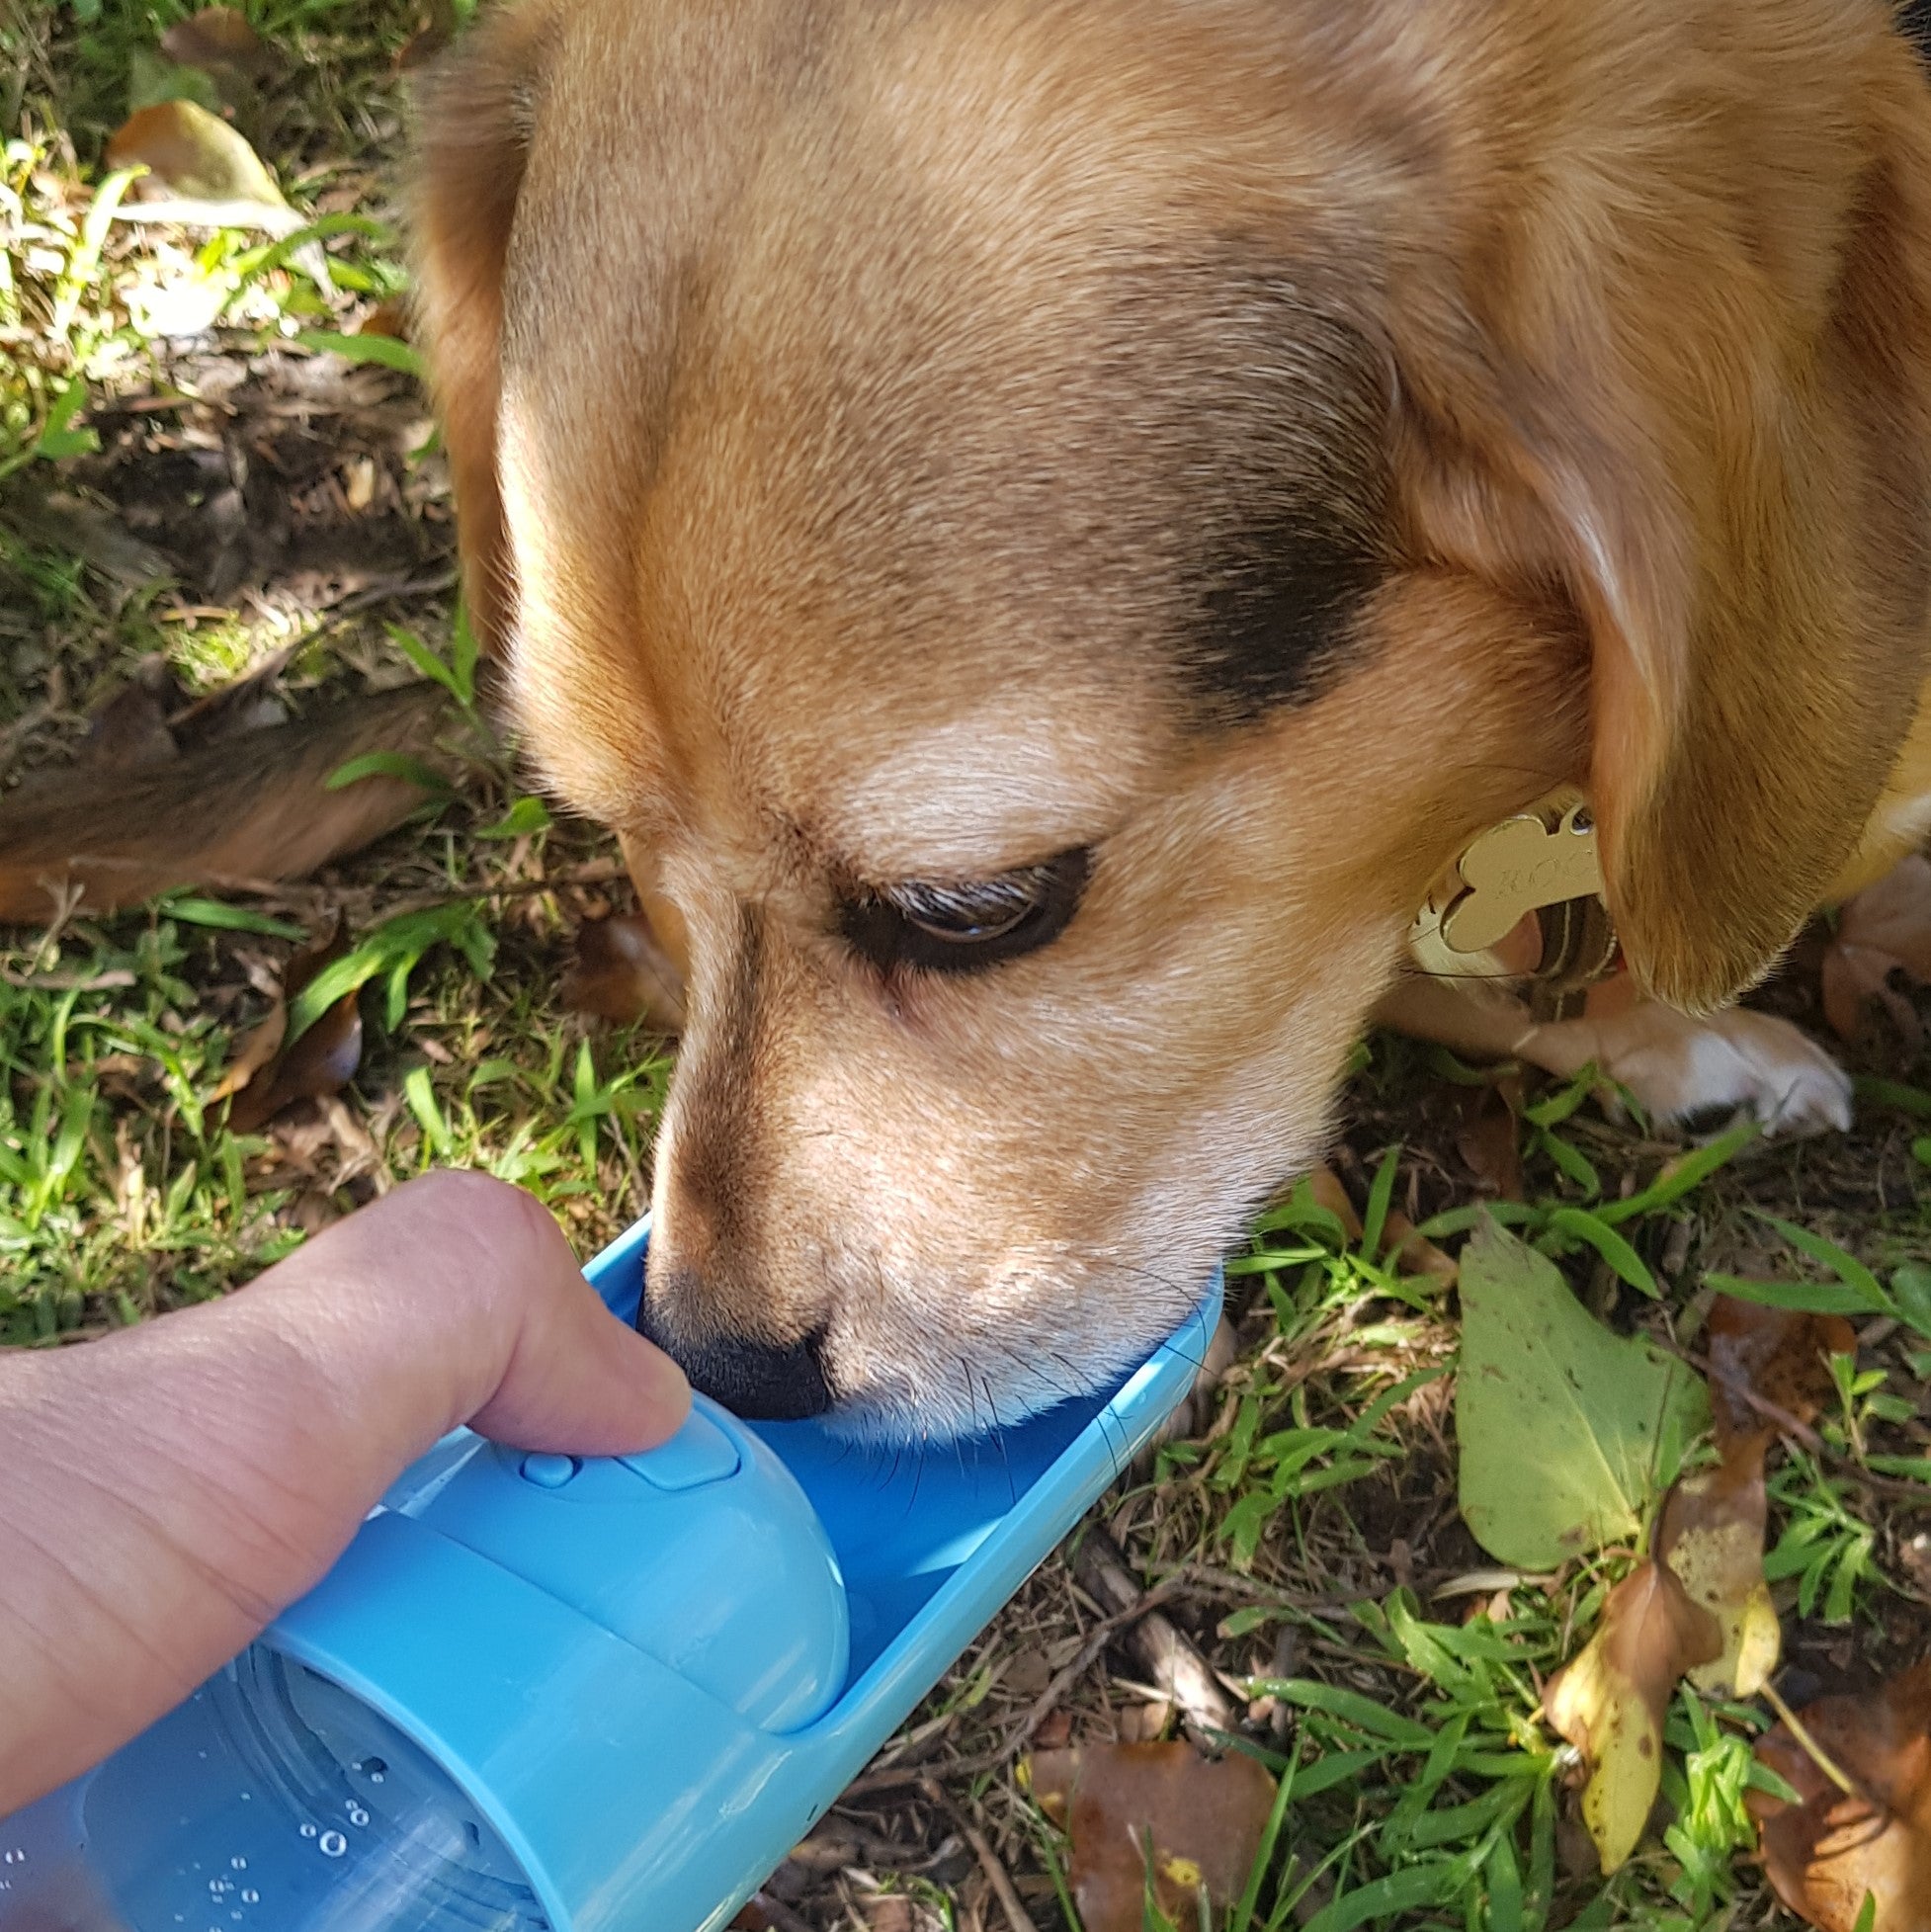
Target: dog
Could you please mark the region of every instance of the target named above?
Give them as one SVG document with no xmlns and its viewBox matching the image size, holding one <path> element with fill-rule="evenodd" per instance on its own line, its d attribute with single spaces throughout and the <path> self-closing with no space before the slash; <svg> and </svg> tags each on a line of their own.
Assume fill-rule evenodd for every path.
<svg viewBox="0 0 1931 1932">
<path fill-rule="evenodd" d="M 555 792 L 618 829 L 640 894 L 687 982 L 688 1016 L 656 1153 L 644 1329 L 742 1412 L 901 1439 L 974 1432 L 1106 1384 L 1173 1326 L 1260 1201 L 1319 1153 L 1344 1054 L 1371 1018 L 1567 1071 L 1591 1059 L 1665 1115 L 1739 1100 L 1787 1126 L 1843 1120 L 1844 1075 L 1784 1021 L 1734 1009 L 1815 908 L 1882 876 L 1931 825 L 1931 93 L 1881 0 L 522 0 L 484 20 L 426 89 L 416 209 L 422 306 L 448 445 L 471 621 L 505 663 L 525 743 Z M 1582 843 L 1555 900 L 1518 866 L 1464 983 L 1415 968 L 1416 945 L 1450 938 L 1495 833 Z M 1620 993 L 1580 1015 L 1486 978 L 1542 970 L 1556 915 L 1597 906 L 1621 953 Z"/>
</svg>

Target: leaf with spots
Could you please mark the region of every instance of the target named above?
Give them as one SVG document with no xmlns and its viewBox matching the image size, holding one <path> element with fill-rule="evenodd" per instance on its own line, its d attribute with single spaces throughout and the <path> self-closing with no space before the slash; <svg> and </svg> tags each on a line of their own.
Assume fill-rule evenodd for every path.
<svg viewBox="0 0 1931 1932">
<path fill-rule="evenodd" d="M 1641 1563 L 1609 1595 L 1598 1630 L 1581 1653 L 1550 1680 L 1543 1704 L 1549 1722 L 1582 1754 L 1590 1769 L 1581 1810 L 1605 1873 L 1617 1871 L 1634 1851 L 1653 1806 L 1662 1774 L 1664 1718 L 1676 1683 L 1690 1668 L 1716 1660 L 1722 1652 L 1722 1636 L 1716 1617 L 1692 1600 L 1672 1569 L 1654 1560 Z"/>
<path fill-rule="evenodd" d="M 1241 1894 L 1275 1816 L 1276 1781 L 1257 1760 L 1239 1753 L 1207 1760 L 1186 1742 L 1087 1745 L 1036 1754 L 1029 1765 L 1032 1790 L 1043 1810 L 1067 1829 L 1071 1843 L 1070 1884 L 1086 1932 L 1141 1932 L 1149 1884 L 1153 1902 L 1175 1926 L 1205 1923 L 1198 1901 L 1204 1890 L 1217 1921 Z"/>
<path fill-rule="evenodd" d="M 1462 1252 L 1460 1274 L 1463 1338 L 1456 1401 L 1461 1508 L 1476 1540 L 1501 1561 L 1529 1571 L 1547 1570 L 1604 1545 L 1636 1537 L 1656 1490 L 1707 1417 L 1707 1397 L 1690 1372 L 1644 1340 L 1615 1336 L 1584 1311 L 1553 1263 L 1484 1218 Z"/>
</svg>

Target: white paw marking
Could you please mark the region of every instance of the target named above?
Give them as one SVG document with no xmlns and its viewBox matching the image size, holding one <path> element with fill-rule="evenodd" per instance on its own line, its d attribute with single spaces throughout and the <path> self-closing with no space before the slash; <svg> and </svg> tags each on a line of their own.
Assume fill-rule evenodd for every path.
<svg viewBox="0 0 1931 1932">
<path fill-rule="evenodd" d="M 1745 1009 L 1732 1009 L 1699 1020 L 1646 1000 L 1605 1020 L 1580 1019 L 1535 1028 L 1521 1045 L 1522 1055 L 1557 1073 L 1571 1073 L 1593 1059 L 1607 1077 L 1626 1086 L 1653 1121 L 1670 1122 L 1716 1108 L 1745 1106 L 1770 1133 L 1805 1134 L 1850 1128 L 1852 1083 L 1843 1068 L 1789 1022 Z"/>
</svg>

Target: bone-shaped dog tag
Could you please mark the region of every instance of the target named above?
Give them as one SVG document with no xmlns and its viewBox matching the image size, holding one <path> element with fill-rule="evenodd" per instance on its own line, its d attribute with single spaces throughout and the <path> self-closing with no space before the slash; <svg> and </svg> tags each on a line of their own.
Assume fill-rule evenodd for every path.
<svg viewBox="0 0 1931 1932">
<path fill-rule="evenodd" d="M 1526 914 L 1559 902 L 1601 893 L 1603 884 L 1593 823 L 1586 804 L 1579 800 L 1568 805 L 1553 827 L 1538 815 L 1525 814 L 1504 820 L 1470 843 L 1460 858 L 1458 872 L 1467 890 L 1457 897 L 1440 922 L 1443 938 L 1456 954 L 1477 954 L 1496 946 Z"/>
</svg>

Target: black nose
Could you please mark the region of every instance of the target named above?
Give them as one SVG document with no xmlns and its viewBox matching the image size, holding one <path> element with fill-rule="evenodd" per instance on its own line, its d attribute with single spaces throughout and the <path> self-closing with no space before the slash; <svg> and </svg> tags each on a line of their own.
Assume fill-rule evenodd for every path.
<svg viewBox="0 0 1931 1932">
<path fill-rule="evenodd" d="M 788 1345 L 775 1345 L 748 1338 L 724 1336 L 693 1341 L 665 1311 L 664 1301 L 688 1302 L 692 1286 L 684 1270 L 675 1270 L 662 1298 L 646 1292 L 638 1304 L 637 1330 L 680 1363 L 693 1386 L 748 1420 L 795 1420 L 822 1414 L 834 1400 L 821 1362 L 822 1332 Z"/>
</svg>

